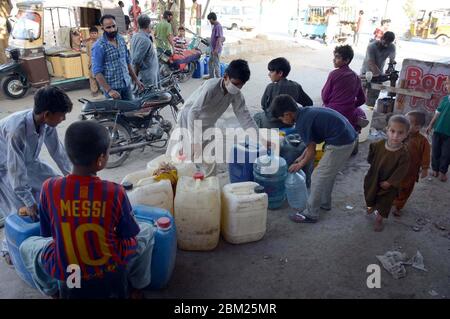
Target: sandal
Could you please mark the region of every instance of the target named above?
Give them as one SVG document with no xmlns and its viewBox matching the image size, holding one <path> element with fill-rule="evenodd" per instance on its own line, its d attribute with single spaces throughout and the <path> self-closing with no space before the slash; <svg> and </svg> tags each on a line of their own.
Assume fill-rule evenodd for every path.
<svg viewBox="0 0 450 319">
<path fill-rule="evenodd" d="M 12 265 L 13 267 L 13 263 L 10 255 L 8 252 L 3 252 L 3 255 L 2 256 L 6 264 L 11 267 Z"/>
<path fill-rule="evenodd" d="M 294 222 L 299 223 L 316 223 L 317 221 L 317 219 L 312 218 L 302 214 L 298 212 L 294 214 L 292 214 L 288 217 Z"/>
</svg>

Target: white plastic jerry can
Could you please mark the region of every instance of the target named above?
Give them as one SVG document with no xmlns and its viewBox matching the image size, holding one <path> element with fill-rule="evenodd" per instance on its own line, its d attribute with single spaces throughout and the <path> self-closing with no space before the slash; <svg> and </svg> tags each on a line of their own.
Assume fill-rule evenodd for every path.
<svg viewBox="0 0 450 319">
<path fill-rule="evenodd" d="M 264 188 L 257 183 L 253 182 L 242 182 L 240 183 L 234 183 L 225 185 L 222 191 L 222 215 L 221 224 L 222 234 L 225 240 L 234 244 L 240 244 L 259 240 L 264 236 L 266 229 L 268 202 L 268 195 L 264 192 Z"/>
<path fill-rule="evenodd" d="M 141 170 L 131 173 L 127 175 L 122 179 L 121 184 L 132 183 L 135 187 L 137 183 L 142 179 L 148 178 L 152 176 L 152 172 L 151 172 L 147 169 L 143 170 Z"/>
<path fill-rule="evenodd" d="M 150 177 L 139 180 L 136 184 L 126 183 L 121 183 L 127 191 L 127 195 L 129 199 L 132 206 L 139 205 L 144 205 L 152 207 L 156 207 L 164 209 L 168 211 L 173 215 L 174 211 L 173 200 L 174 202 L 174 196 L 172 186 L 170 180 L 166 180 L 156 181 L 153 177 Z"/>
<path fill-rule="evenodd" d="M 159 156 L 147 163 L 147 170 L 152 174 L 157 169 L 158 169 L 160 164 L 164 162 L 174 165 L 177 170 L 177 177 L 183 176 L 187 176 L 191 177 L 196 173 L 196 168 L 195 164 L 181 156 L 174 158 L 168 155 L 164 154 Z"/>
<path fill-rule="evenodd" d="M 203 173 L 198 172 L 192 177 L 183 176 L 178 180 L 174 205 L 175 211 L 175 220 L 177 231 L 178 248 L 185 250 L 205 251 L 214 249 L 217 245 L 219 240 L 220 230 L 221 201 L 219 181 L 216 176 L 205 178 Z"/>
</svg>

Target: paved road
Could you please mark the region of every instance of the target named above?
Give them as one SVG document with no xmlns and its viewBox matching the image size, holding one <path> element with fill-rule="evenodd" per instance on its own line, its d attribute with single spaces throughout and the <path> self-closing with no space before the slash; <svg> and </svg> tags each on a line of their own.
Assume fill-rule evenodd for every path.
<svg viewBox="0 0 450 319">
<path fill-rule="evenodd" d="M 448 298 L 450 294 L 448 283 L 450 258 L 448 231 L 450 227 L 449 212 L 450 200 L 442 195 L 450 192 L 450 183 L 443 184 L 435 180 L 420 182 L 401 219 L 389 219 L 384 232 L 379 234 L 372 231 L 373 221 L 364 217 L 364 203 L 362 189 L 362 180 L 368 167 L 365 160 L 369 143 L 363 143 L 360 154 L 350 160 L 345 170 L 338 177 L 334 194 L 334 210 L 322 214 L 320 223 L 313 225 L 298 225 L 290 222 L 287 217 L 289 210 L 286 206 L 279 210 L 268 212 L 268 232 L 260 242 L 242 245 L 230 245 L 222 240 L 213 252 L 179 252 L 173 277 L 168 288 L 160 292 L 149 293 L 147 297 L 156 298 L 384 298 Z M 291 61 L 292 67 L 290 78 L 299 82 L 319 106 L 320 102 L 320 91 L 332 66 L 332 49 L 314 41 L 301 41 L 302 46 L 286 52 L 270 52 L 248 57 L 252 73 L 251 81 L 242 89 L 252 113 L 258 110 L 260 97 L 269 80 L 267 76 L 267 62 L 277 56 L 284 56 Z M 401 280 L 393 280 L 388 273 L 382 271 L 382 289 L 368 289 L 366 285 L 367 274 L 366 269 L 369 264 L 377 263 L 375 256 L 396 249 L 405 252 L 411 257 L 418 250 L 423 254 L 428 272 L 421 272 L 408 267 L 408 276 Z M 0 298 L 43 298 L 38 293 L 25 285 L 4 263 L 0 263 Z M 159 154 L 148 148 L 143 152 L 135 151 L 121 168 L 99 172 L 102 178 L 118 181 L 129 172 L 144 168 L 146 163 Z M 32 94 L 18 101 L 0 100 L 0 117 L 32 105 Z M 77 119 L 81 105 L 75 101 L 74 110 L 58 129 L 62 137 L 68 124 Z M 183 96 L 187 96 L 203 82 L 194 79 L 182 85 Z M 232 111 L 225 113 L 218 126 L 238 126 Z M 351 66 L 359 71 L 363 57 L 364 48 L 360 48 Z M 418 218 L 429 220 L 420 232 L 413 232 L 412 228 Z M 73 100 L 90 95 L 86 89 L 68 93 Z M 222 184 L 227 180 L 225 167 L 220 166 L 220 175 Z M 438 230 L 432 223 L 441 223 L 447 231 Z M 430 290 L 436 291 L 438 295 L 433 297 Z M 49 158 L 44 151 L 43 157 Z M 409 51 L 399 55 L 405 56 Z"/>
</svg>

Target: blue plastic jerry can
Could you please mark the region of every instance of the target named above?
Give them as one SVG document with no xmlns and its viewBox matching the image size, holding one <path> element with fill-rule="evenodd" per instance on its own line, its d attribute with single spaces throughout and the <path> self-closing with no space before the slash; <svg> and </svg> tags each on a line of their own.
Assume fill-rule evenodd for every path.
<svg viewBox="0 0 450 319">
<path fill-rule="evenodd" d="M 192 76 L 194 78 L 202 78 L 203 74 L 204 70 L 203 72 L 204 64 L 200 61 L 196 61 L 195 63 L 196 67 L 194 72 Z"/>
<path fill-rule="evenodd" d="M 220 63 L 220 73 L 221 77 L 223 77 L 226 69 L 227 69 L 228 65 L 227 63 Z"/>
<path fill-rule="evenodd" d="M 147 289 L 161 289 L 167 286 L 172 274 L 175 264 L 176 254 L 177 248 L 176 229 L 173 216 L 166 210 L 159 208 L 142 205 L 135 205 L 133 210 L 137 220 L 139 221 L 148 223 L 156 227 L 155 237 L 155 241 L 152 254 L 151 273 L 151 282 Z"/>
<path fill-rule="evenodd" d="M 40 222 L 35 222 L 28 216 L 23 217 L 15 213 L 13 213 L 6 218 L 5 227 L 5 234 L 8 250 L 15 269 L 20 278 L 30 285 L 31 287 L 35 287 L 31 274 L 25 267 L 22 260 L 19 249 L 20 245 L 27 239 L 32 236 L 40 236 Z"/>
<path fill-rule="evenodd" d="M 265 191 L 268 195 L 269 209 L 276 209 L 281 207 L 286 199 L 285 182 L 288 172 L 288 167 L 286 161 L 281 157 L 273 155 L 262 155 L 255 162 L 253 169 L 254 181 L 264 187 Z"/>
<path fill-rule="evenodd" d="M 203 60 L 203 74 L 205 75 L 209 75 L 209 61 L 210 57 L 208 56 L 206 56 Z"/>
</svg>

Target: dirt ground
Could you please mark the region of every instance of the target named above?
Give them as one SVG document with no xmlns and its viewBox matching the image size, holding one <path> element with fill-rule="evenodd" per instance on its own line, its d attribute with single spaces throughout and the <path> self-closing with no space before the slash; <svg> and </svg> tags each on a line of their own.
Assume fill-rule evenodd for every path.
<svg viewBox="0 0 450 319">
<path fill-rule="evenodd" d="M 401 218 L 390 217 L 382 233 L 373 232 L 373 219 L 366 216 L 362 187 L 364 175 L 368 169 L 366 158 L 370 141 L 360 144 L 360 152 L 349 160 L 345 168 L 338 176 L 333 194 L 333 210 L 321 213 L 320 220 L 317 224 L 295 224 L 288 219 L 289 209 L 286 203 L 283 208 L 268 212 L 267 231 L 263 239 L 257 242 L 240 245 L 233 245 L 221 240 L 217 248 L 209 252 L 196 252 L 178 251 L 174 273 L 168 287 L 164 290 L 146 293 L 147 298 L 377 298 L 449 298 L 450 294 L 450 183 L 443 183 L 435 179 L 426 179 L 417 184 Z M 270 52 L 248 57 L 252 72 L 252 80 L 242 89 L 252 113 L 258 110 L 260 96 L 268 82 L 266 65 L 270 59 L 282 54 L 291 61 L 293 70 L 290 78 L 299 81 L 316 103 L 320 104 L 320 91 L 331 68 L 331 48 L 319 50 L 301 47 L 285 52 Z M 405 252 L 410 258 L 419 250 L 423 256 L 427 273 L 407 266 L 407 277 L 397 280 L 392 278 L 388 272 L 381 270 L 381 288 L 369 289 L 365 283 L 369 275 L 366 271 L 369 264 L 380 264 L 375 256 L 391 250 Z M 0 262 L 0 298 L 45 298 L 22 282 L 12 269 Z M 101 172 L 99 176 L 118 182 L 127 173 L 144 168 L 146 162 L 160 154 L 148 148 L 143 152 L 134 151 L 122 167 Z M 32 95 L 20 101 L 0 100 L 0 117 L 31 105 Z M 237 122 L 232 112 L 228 110 L 219 122 L 219 126 L 237 126 Z M 70 122 L 74 121 L 79 113 L 80 105 L 76 103 L 74 110 L 59 129 L 61 136 Z M 202 80 L 192 80 L 181 86 L 185 97 L 200 84 Z M 88 90 L 70 91 L 70 96 L 74 99 L 88 95 Z M 226 166 L 218 167 L 222 185 L 227 182 Z M 351 66 L 358 71 L 363 57 L 359 53 Z M 414 231 L 414 226 L 419 227 L 419 231 Z M 44 151 L 43 158 L 49 158 Z"/>
</svg>

